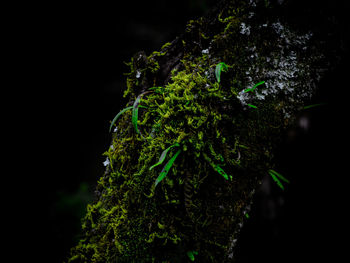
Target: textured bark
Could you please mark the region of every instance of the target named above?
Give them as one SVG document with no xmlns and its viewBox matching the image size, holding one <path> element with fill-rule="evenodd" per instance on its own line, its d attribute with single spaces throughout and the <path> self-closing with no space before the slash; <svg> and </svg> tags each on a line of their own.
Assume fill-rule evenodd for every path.
<svg viewBox="0 0 350 263">
<path fill-rule="evenodd" d="M 128 106 L 134 107 L 121 115 L 115 125 L 111 147 L 107 150 L 106 171 L 98 183 L 95 202 L 89 205 L 87 214 L 83 222 L 84 235 L 78 245 L 72 249 L 70 262 L 190 262 L 193 255 L 196 262 L 233 262 L 235 245 L 246 214 L 249 210 L 253 194 L 269 170 L 274 168 L 275 152 L 285 131 L 294 124 L 296 117 L 305 107 L 314 103 L 312 99 L 325 73 L 335 67 L 341 54 L 342 40 L 332 33 L 332 23 L 320 15 L 319 19 L 327 25 L 319 32 L 312 24 L 307 28 L 301 19 L 306 19 L 307 13 L 298 18 L 298 22 L 286 14 L 293 6 L 291 1 L 226 1 L 222 2 L 204 18 L 189 22 L 183 35 L 163 46 L 160 51 L 147 55 L 143 52 L 138 53 L 131 59 L 125 94 L 129 99 Z M 163 151 L 173 145 L 163 163 L 155 168 L 150 169 L 159 159 Z M 222 62 L 229 66 L 227 71 L 222 71 L 219 83 L 216 66 Z M 170 171 L 158 184 L 154 183 L 162 171 L 162 167 Z M 182 150 L 171 167 L 164 167 L 178 150 Z"/>
</svg>

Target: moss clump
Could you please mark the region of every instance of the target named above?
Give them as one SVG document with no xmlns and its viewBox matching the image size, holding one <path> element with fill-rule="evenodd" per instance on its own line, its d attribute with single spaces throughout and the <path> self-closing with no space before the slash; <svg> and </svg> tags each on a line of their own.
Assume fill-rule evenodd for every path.
<svg viewBox="0 0 350 263">
<path fill-rule="evenodd" d="M 185 262 L 189 260 L 186 253 L 190 251 L 198 252 L 196 262 L 223 262 L 232 256 L 233 241 L 239 230 L 253 193 L 265 173 L 273 167 L 274 151 L 280 140 L 280 134 L 291 121 L 291 115 L 302 107 L 304 97 L 297 96 L 289 97 L 288 88 L 293 88 L 292 94 L 302 91 L 310 95 L 312 91 L 309 87 L 313 74 L 281 72 L 280 82 L 287 88 L 271 92 L 267 87 L 272 87 L 280 76 L 272 74 L 283 58 L 293 60 L 296 51 L 302 52 L 303 44 L 288 47 L 289 53 L 278 43 L 290 36 L 286 32 L 277 34 L 272 22 L 251 12 L 257 12 L 256 6 L 248 6 L 245 1 L 228 1 L 217 15 L 210 14 L 208 18 L 190 22 L 183 36 L 148 56 L 142 52 L 135 55 L 129 64 L 130 68 L 125 95 L 130 100 L 127 106 L 131 106 L 139 95 L 141 95 L 137 124 L 140 133 L 136 132 L 132 123 L 132 111 L 126 111 L 118 121 L 111 145 L 105 154 L 109 160 L 109 165 L 97 184 L 97 200 L 89 205 L 83 223 L 84 236 L 72 252 L 69 262 Z M 166 177 L 155 187 L 155 182 L 162 167 L 149 168 L 156 163 L 164 150 L 177 143 L 182 150 Z M 228 66 L 227 72 L 222 72 L 220 84 L 215 79 L 215 66 L 224 61 Z M 249 95 L 241 92 L 263 80 L 266 84 L 265 88 L 261 87 Z M 306 71 L 312 62 L 310 58 L 304 59 L 300 54 L 299 67 Z M 176 147 L 168 152 L 167 159 L 171 158 L 176 152 Z M 254 104 L 257 108 L 249 108 L 247 102 Z M 266 39 L 270 40 L 274 44 L 267 45 Z M 290 86 L 292 80 L 299 85 Z M 270 60 L 280 60 L 275 63 Z"/>
</svg>

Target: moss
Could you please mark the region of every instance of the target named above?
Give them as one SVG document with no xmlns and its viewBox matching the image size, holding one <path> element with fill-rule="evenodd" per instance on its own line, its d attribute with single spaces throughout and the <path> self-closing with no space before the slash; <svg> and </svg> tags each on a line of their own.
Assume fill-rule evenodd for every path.
<svg viewBox="0 0 350 263">
<path fill-rule="evenodd" d="M 187 251 L 197 251 L 196 262 L 225 262 L 227 255 L 232 249 L 232 240 L 239 230 L 254 190 L 259 184 L 263 175 L 274 166 L 274 152 L 281 139 L 280 134 L 293 120 L 286 115 L 286 110 L 297 112 L 303 103 L 296 98 L 292 101 L 284 92 L 267 94 L 263 101 L 256 96 L 260 91 L 242 99 L 242 91 L 254 83 L 264 80 L 268 83 L 273 81 L 263 77 L 274 69 L 268 59 L 277 59 L 281 51 L 279 46 L 265 45 L 266 38 L 270 38 L 272 42 L 282 41 L 273 28 L 261 28 L 262 17 L 248 18 L 252 10 L 244 1 L 229 1 L 230 5 L 225 7 L 211 23 L 201 19 L 189 23 L 181 41 L 181 59 L 171 72 L 169 81 L 165 81 L 162 73 L 164 62 L 175 43 L 169 43 L 147 57 L 142 51 L 135 55 L 128 64 L 131 70 L 127 75 L 127 88 L 124 94 L 129 100 L 128 106 L 132 105 L 138 95 L 144 93 L 139 104 L 148 108 L 138 108 L 138 127 L 143 135 L 136 133 L 131 122 L 132 111 L 125 112 L 116 125 L 118 130 L 113 134 L 111 146 L 105 154 L 110 162 L 105 173 L 98 182 L 96 202 L 89 205 L 83 223 L 84 236 L 78 245 L 72 249 L 70 262 L 187 262 Z M 156 163 L 164 150 L 178 142 L 182 150 L 165 179 L 155 187 L 155 181 L 161 170 L 160 166 L 150 170 L 151 166 Z M 214 75 L 215 66 L 222 61 L 229 65 L 228 71 L 222 73 L 220 85 Z M 241 33 L 243 23 L 252 24 L 249 35 Z M 245 106 L 247 102 L 257 105 L 257 110 Z M 167 160 L 175 154 L 175 150 L 169 150 Z M 251 57 L 251 47 L 260 57 Z"/>
</svg>

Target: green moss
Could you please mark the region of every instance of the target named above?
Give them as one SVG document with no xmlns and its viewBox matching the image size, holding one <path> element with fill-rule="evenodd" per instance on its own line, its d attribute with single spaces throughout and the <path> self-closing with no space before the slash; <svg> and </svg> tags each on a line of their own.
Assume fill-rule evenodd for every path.
<svg viewBox="0 0 350 263">
<path fill-rule="evenodd" d="M 222 262 L 229 249 L 232 237 L 238 230 L 244 216 L 244 209 L 250 202 L 252 193 L 267 170 L 273 168 L 274 150 L 279 143 L 281 131 L 288 123 L 283 114 L 285 101 L 269 97 L 264 101 L 252 100 L 257 109 L 246 109 L 237 96 L 247 85 L 246 72 L 251 66 L 247 58 L 246 46 L 259 44 L 266 35 L 258 34 L 248 37 L 239 33 L 241 23 L 247 19 L 246 5 L 243 0 L 238 9 L 229 6 L 222 11 L 212 27 L 202 19 L 189 22 L 182 40 L 183 46 L 181 62 L 171 73 L 170 81 L 161 83 L 162 60 L 173 45 L 169 43 L 147 57 L 144 53 L 137 53 L 129 62 L 130 71 L 127 75 L 127 88 L 124 94 L 130 101 L 126 106 L 131 106 L 139 95 L 146 91 L 139 102 L 144 108 L 138 108 L 137 126 L 141 133 L 136 133 L 132 123 L 132 111 L 125 111 L 116 124 L 118 129 L 113 135 L 111 146 L 105 154 L 110 162 L 105 174 L 100 178 L 97 188 L 97 201 L 89 205 L 83 223 L 84 236 L 76 247 L 72 249 L 70 262 L 186 262 L 186 251 L 198 251 L 197 262 Z M 182 150 L 167 175 L 155 189 L 154 185 L 163 165 L 148 169 L 158 161 L 164 150 L 178 142 Z M 216 81 L 214 70 L 220 61 L 230 65 L 227 72 L 222 72 L 220 84 Z M 260 54 L 267 54 L 271 47 L 262 45 L 259 50 Z M 175 151 L 168 151 L 167 160 L 174 156 Z M 269 66 L 262 59 L 259 67 Z"/>
<path fill-rule="evenodd" d="M 247 149 L 239 149 L 238 144 L 251 144 L 248 134 L 240 134 L 240 130 L 232 124 L 244 116 L 236 116 L 234 122 L 235 108 L 221 108 L 223 97 L 233 97 L 232 90 L 219 87 L 216 82 L 212 83 L 204 73 L 205 66 L 190 62 L 183 71 L 173 72 L 172 81 L 162 88 L 158 87 L 139 101 L 148 109 L 140 109 L 139 128 L 146 139 L 142 139 L 132 128 L 130 113 L 126 112 L 122 120 L 118 122 L 118 132 L 113 135 L 113 146 L 106 153 L 110 161 L 111 174 L 101 178 L 97 189 L 101 192 L 100 201 L 89 206 L 84 222 L 84 231 L 88 233 L 87 238 L 81 241 L 74 254 L 78 252 L 91 257 L 97 262 L 112 262 L 110 258 L 115 258 L 119 262 L 148 262 L 148 259 L 143 261 L 145 254 L 154 256 L 157 262 L 170 259 L 164 251 L 169 251 L 169 255 L 177 250 L 181 258 L 182 248 L 188 248 L 195 244 L 201 244 L 197 249 L 201 251 L 200 256 L 206 258 L 210 247 L 225 249 L 229 240 L 223 240 L 216 234 L 214 239 L 204 232 L 209 225 L 208 213 L 213 218 L 213 212 L 209 209 L 217 209 L 214 202 L 211 207 L 207 204 L 218 197 L 206 197 L 207 189 L 213 184 L 218 187 L 216 191 L 211 191 L 213 195 L 228 195 L 240 180 L 233 175 L 243 166 L 247 167 L 255 153 L 253 148 Z M 164 149 L 179 142 L 184 150 L 178 158 L 179 162 L 174 162 L 174 167 L 159 188 L 154 189 L 153 185 L 160 170 L 148 170 L 157 160 Z M 191 184 L 194 192 L 191 202 L 191 212 L 185 211 L 183 183 L 186 179 Z M 213 173 L 214 161 L 225 166 L 225 172 L 232 174 L 234 179 L 232 182 L 226 181 L 217 173 Z M 219 220 L 215 229 L 232 228 L 232 219 L 226 222 Z M 236 159 L 240 150 L 241 162 L 224 162 Z M 231 196 L 228 200 L 234 207 L 236 199 Z M 239 106 L 238 102 L 233 101 L 233 105 Z M 198 229 L 196 233 L 192 233 L 194 229 Z M 247 193 L 241 193 L 247 198 Z M 208 239 L 213 241 L 201 242 Z"/>
</svg>

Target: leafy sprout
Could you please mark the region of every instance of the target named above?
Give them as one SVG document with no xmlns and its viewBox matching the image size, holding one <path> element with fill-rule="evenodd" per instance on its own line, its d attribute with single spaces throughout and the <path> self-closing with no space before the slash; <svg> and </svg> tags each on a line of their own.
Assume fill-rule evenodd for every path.
<svg viewBox="0 0 350 263">
<path fill-rule="evenodd" d="M 227 174 L 220 166 L 212 162 L 212 160 L 206 155 L 208 154 L 203 153 L 203 156 L 209 163 L 213 168 L 216 171 L 221 175 L 227 180 L 232 180 L 232 176 Z"/>
<path fill-rule="evenodd" d="M 141 97 L 146 94 L 151 92 L 153 91 L 147 91 L 142 93 L 136 98 L 136 99 L 133 105 L 124 109 L 116 115 L 111 124 L 110 129 L 111 131 L 111 128 L 119 117 L 120 117 L 121 114 L 130 109 L 132 109 L 132 123 L 135 129 L 136 133 L 141 135 L 142 138 L 144 138 L 139 130 L 137 125 L 138 117 L 138 111 L 139 107 L 142 108 L 148 108 L 146 107 L 138 104 L 140 104 Z"/>
<path fill-rule="evenodd" d="M 250 104 L 248 104 L 246 105 L 252 108 L 257 109 L 257 106 Z"/>
<path fill-rule="evenodd" d="M 137 125 L 138 117 L 138 108 L 141 98 L 141 96 L 144 94 L 140 94 L 135 101 L 132 108 L 133 109 L 132 112 L 132 123 L 135 129 L 136 133 L 141 135 L 142 137 L 142 135 L 138 129 Z"/>
<path fill-rule="evenodd" d="M 284 186 L 283 185 L 279 179 L 280 179 L 285 182 L 288 183 L 290 183 L 290 181 L 277 172 L 271 169 L 267 172 L 269 172 L 269 174 L 280 188 L 283 190 L 284 190 Z"/>
<path fill-rule="evenodd" d="M 245 94 L 247 92 L 252 92 L 259 86 L 264 84 L 266 82 L 264 81 L 260 81 L 251 88 L 250 88 L 244 90 Z M 248 104 L 246 105 L 252 108 L 257 109 L 257 106 L 250 104 Z"/>
<path fill-rule="evenodd" d="M 229 176 L 219 165 L 215 165 L 214 168 L 215 170 L 227 180 L 229 180 Z M 232 176 L 230 176 L 231 180 L 232 178 Z"/>
<path fill-rule="evenodd" d="M 317 103 L 319 104 L 315 104 L 304 106 L 303 109 L 306 110 L 304 109 L 308 109 L 312 108 L 326 105 L 328 103 Z"/>
<path fill-rule="evenodd" d="M 196 251 L 189 251 L 186 253 L 189 258 L 191 261 L 195 261 L 195 255 L 198 255 L 198 252 Z"/>
<path fill-rule="evenodd" d="M 163 151 L 157 163 L 150 167 L 149 170 L 151 170 L 155 167 L 161 164 L 162 164 L 165 159 L 168 152 L 168 151 L 174 147 L 176 147 L 181 146 L 177 143 L 175 144 L 174 144 L 169 147 Z"/>
<path fill-rule="evenodd" d="M 259 86 L 265 83 L 265 81 L 262 81 L 256 84 L 251 88 L 249 88 L 243 91 L 245 92 L 249 92 L 253 91 Z"/>
<path fill-rule="evenodd" d="M 109 132 L 111 132 L 112 128 L 117 121 L 123 113 L 124 113 L 129 110 L 135 108 L 132 106 L 128 106 L 130 107 L 127 107 L 120 111 L 114 118 L 111 122 L 109 129 Z M 143 108 L 147 108 L 146 106 L 138 105 L 138 107 Z"/>
<path fill-rule="evenodd" d="M 155 182 L 155 186 L 157 186 L 159 182 L 161 182 L 165 177 L 168 173 L 177 157 L 181 152 L 181 150 L 178 150 L 174 155 L 167 163 L 163 168 L 161 172 Z"/>
<path fill-rule="evenodd" d="M 132 109 L 133 107 L 131 106 L 126 108 L 125 108 L 118 113 L 114 118 L 111 123 L 109 129 L 109 131 L 110 133 L 113 126 L 122 114 L 128 110 Z"/>
<path fill-rule="evenodd" d="M 217 64 L 215 71 L 215 75 L 218 83 L 220 83 L 221 79 L 221 73 L 222 71 L 225 72 L 228 70 L 228 65 L 226 63 L 222 62 L 218 63 L 220 64 Z"/>
</svg>

